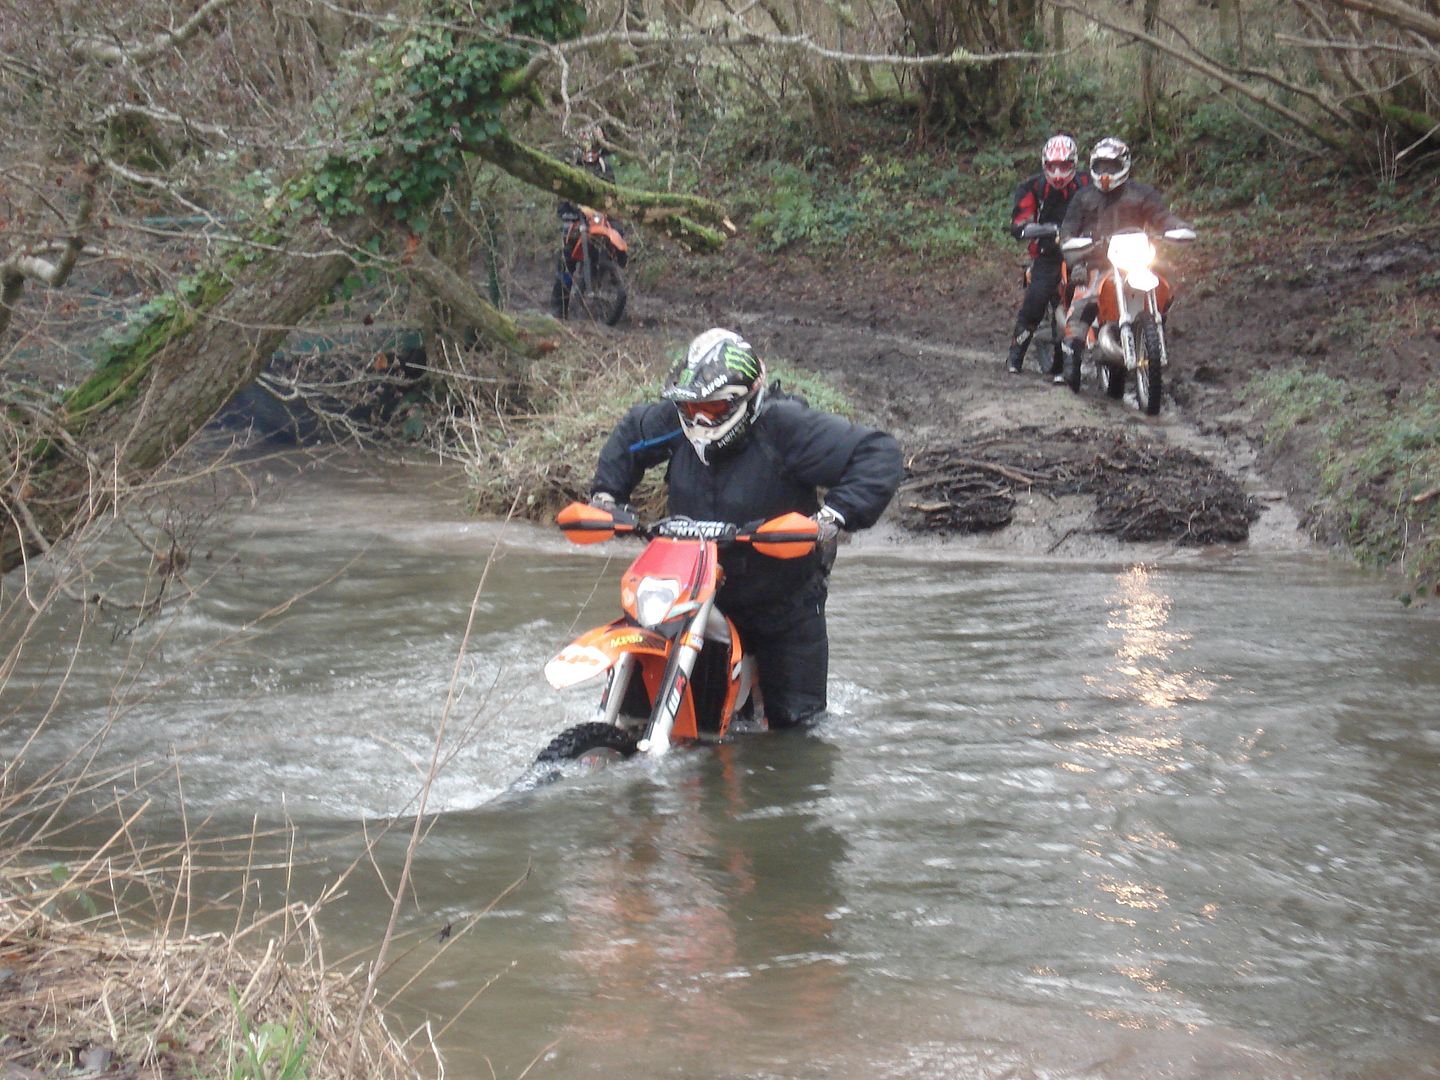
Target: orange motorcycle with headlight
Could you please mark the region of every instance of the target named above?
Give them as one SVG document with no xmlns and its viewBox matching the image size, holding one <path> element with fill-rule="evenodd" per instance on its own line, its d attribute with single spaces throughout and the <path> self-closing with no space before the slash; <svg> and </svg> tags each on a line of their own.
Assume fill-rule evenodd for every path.
<svg viewBox="0 0 1440 1080">
<path fill-rule="evenodd" d="M 1099 289 L 1091 303 L 1096 306 L 1088 333 L 1086 354 L 1094 360 L 1101 387 L 1110 399 L 1122 399 L 1128 374 L 1134 372 L 1137 406 L 1148 415 L 1156 415 L 1160 408 L 1165 368 L 1169 362 L 1164 320 L 1174 295 L 1169 284 L 1154 268 L 1157 251 L 1148 234 L 1141 230 L 1115 232 L 1105 243 L 1106 263 Z M 1061 248 L 1067 259 L 1083 258 L 1097 246 L 1092 237 L 1074 237 L 1063 242 Z M 1178 227 L 1162 234 L 1165 240 L 1185 243 L 1196 238 L 1194 230 Z M 1067 373 L 1073 391 L 1079 389 L 1079 370 L 1077 365 Z"/>
<path fill-rule="evenodd" d="M 558 690 L 597 681 L 601 692 L 593 718 L 559 734 L 538 754 L 537 765 L 579 762 L 591 767 L 637 754 L 660 756 L 677 744 L 720 741 L 740 718 L 758 724 L 764 719 L 754 660 L 745 650 L 736 626 L 715 606 L 716 594 L 723 577 L 718 551 L 729 544 L 746 544 L 761 555 L 782 559 L 802 558 L 813 552 L 819 533 L 814 519 L 792 512 L 751 527 L 675 516 L 642 525 L 631 512 L 572 502 L 556 518 L 567 539 L 582 545 L 628 536 L 649 541 L 620 580 L 621 617 L 581 635 L 545 665 L 546 680 Z"/>
</svg>

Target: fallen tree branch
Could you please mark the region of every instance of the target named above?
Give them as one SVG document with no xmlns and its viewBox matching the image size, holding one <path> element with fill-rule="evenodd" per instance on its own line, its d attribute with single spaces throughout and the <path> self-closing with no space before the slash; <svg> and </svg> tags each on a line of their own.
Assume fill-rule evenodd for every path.
<svg viewBox="0 0 1440 1080">
<path fill-rule="evenodd" d="M 475 149 L 481 157 L 518 179 L 557 196 L 612 212 L 619 211 L 635 217 L 644 224 L 657 228 L 692 251 L 715 251 L 723 245 L 727 236 L 735 234 L 737 230 L 720 204 L 701 197 L 671 192 L 654 192 L 604 182 L 584 169 L 569 165 L 534 148 L 515 141 L 508 134 L 500 133 Z"/>
<path fill-rule="evenodd" d="M 80 59 L 93 62 L 142 66 L 158 58 L 165 52 L 182 44 L 197 32 L 208 18 L 236 4 L 239 0 L 208 0 L 187 20 L 174 30 L 157 35 L 146 43 L 123 43 L 107 41 L 98 37 L 79 37 L 70 46 L 71 53 Z"/>
</svg>

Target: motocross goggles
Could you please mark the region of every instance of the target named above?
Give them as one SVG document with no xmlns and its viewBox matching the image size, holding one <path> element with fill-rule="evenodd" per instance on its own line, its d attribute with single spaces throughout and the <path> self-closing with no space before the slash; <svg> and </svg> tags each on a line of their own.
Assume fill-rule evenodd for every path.
<svg viewBox="0 0 1440 1080">
<path fill-rule="evenodd" d="M 1068 161 L 1046 162 L 1044 166 L 1045 175 L 1051 181 L 1057 183 L 1065 183 L 1072 179 L 1076 171 L 1076 163 Z"/>
<path fill-rule="evenodd" d="M 712 426 L 721 422 L 730 414 L 737 403 L 733 398 L 701 401 L 680 401 L 676 403 L 683 418 L 692 423 L 698 423 L 705 426 Z"/>
</svg>

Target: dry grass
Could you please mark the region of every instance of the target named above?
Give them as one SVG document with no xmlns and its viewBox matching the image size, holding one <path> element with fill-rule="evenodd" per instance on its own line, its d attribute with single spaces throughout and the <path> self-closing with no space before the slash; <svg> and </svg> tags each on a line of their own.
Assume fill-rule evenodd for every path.
<svg viewBox="0 0 1440 1080">
<path fill-rule="evenodd" d="M 143 1077 L 230 1076 L 241 1055 L 243 1016 L 253 1030 L 271 1023 L 310 1036 L 304 1074 L 312 1079 L 342 1076 L 353 1050 L 359 1069 L 349 1076 L 404 1077 L 419 1075 L 406 1048 L 387 1029 L 379 1013 L 367 1009 L 357 1032 L 355 1018 L 362 1009 L 362 995 L 349 977 L 326 969 L 312 911 L 296 904 L 281 914 L 286 931 L 266 940 L 267 918 L 236 934 L 221 933 L 173 938 L 158 930 L 116 925 L 108 930 L 49 917 L 33 904 L 11 895 L 0 898 L 0 1029 L 7 1033 L 0 1049 L 7 1076 L 47 1075 L 80 1066 L 110 1070 L 106 1076 Z"/>
<path fill-rule="evenodd" d="M 455 357 L 446 376 L 457 409 L 443 435 L 449 453 L 463 459 L 471 483 L 475 509 L 482 514 L 505 515 L 513 506 L 517 515 L 543 522 L 568 501 L 586 498 L 599 452 L 615 423 L 631 405 L 657 398 L 666 372 L 675 360 L 668 346 L 648 336 L 629 334 L 621 336 L 583 327 L 562 336 L 559 348 L 526 368 L 524 384 L 497 386 L 466 374 L 463 358 Z M 636 504 L 658 507 L 662 501 L 659 477 L 649 479 L 636 496 Z"/>
</svg>

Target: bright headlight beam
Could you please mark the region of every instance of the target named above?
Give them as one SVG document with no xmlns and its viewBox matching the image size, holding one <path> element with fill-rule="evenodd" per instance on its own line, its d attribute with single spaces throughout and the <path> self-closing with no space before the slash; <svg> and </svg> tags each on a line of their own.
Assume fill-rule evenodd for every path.
<svg viewBox="0 0 1440 1080">
<path fill-rule="evenodd" d="M 682 589 L 680 582 L 673 579 L 650 577 L 646 576 L 640 583 L 636 591 L 636 612 L 639 623 L 647 629 L 652 629 L 664 621 L 680 596 Z"/>
</svg>

